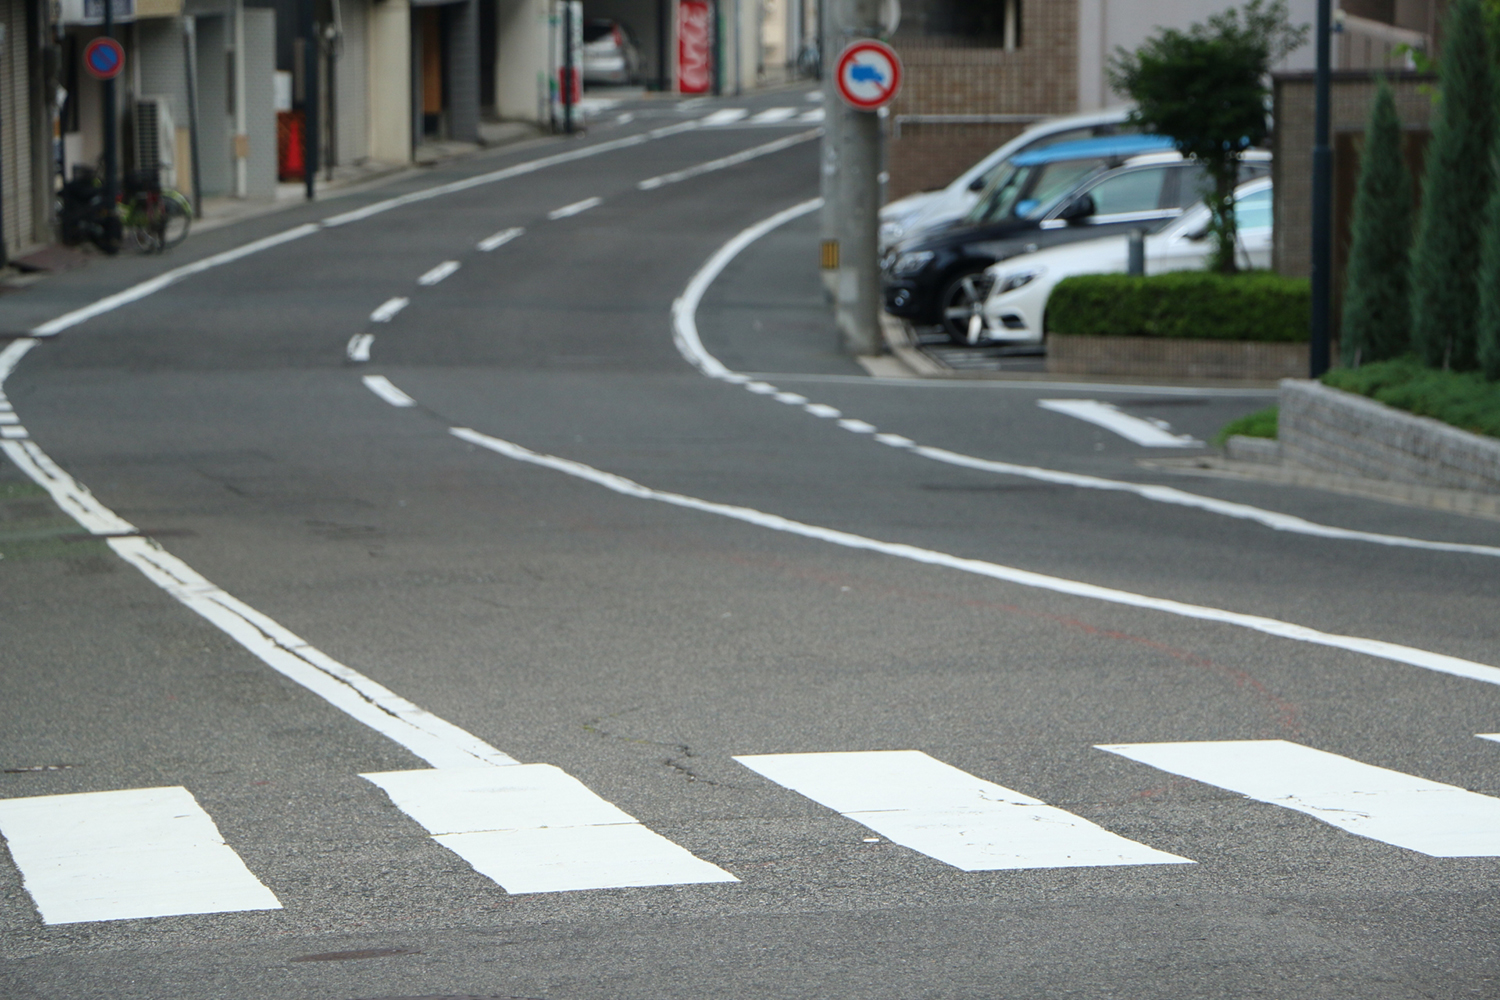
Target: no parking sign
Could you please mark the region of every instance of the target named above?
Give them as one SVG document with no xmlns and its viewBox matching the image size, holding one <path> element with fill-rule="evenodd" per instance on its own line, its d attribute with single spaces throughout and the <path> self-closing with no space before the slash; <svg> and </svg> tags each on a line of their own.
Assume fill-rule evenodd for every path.
<svg viewBox="0 0 1500 1000">
<path fill-rule="evenodd" d="M 116 78 L 124 67 L 124 50 L 117 40 L 107 37 L 99 37 L 88 43 L 83 54 L 83 61 L 86 71 L 97 80 L 106 81 Z"/>
<path fill-rule="evenodd" d="M 836 85 L 840 95 L 850 106 L 860 110 L 872 111 L 884 106 L 894 98 L 900 86 L 902 72 L 899 57 L 889 45 L 873 39 L 856 40 L 845 48 L 836 62 Z"/>
</svg>

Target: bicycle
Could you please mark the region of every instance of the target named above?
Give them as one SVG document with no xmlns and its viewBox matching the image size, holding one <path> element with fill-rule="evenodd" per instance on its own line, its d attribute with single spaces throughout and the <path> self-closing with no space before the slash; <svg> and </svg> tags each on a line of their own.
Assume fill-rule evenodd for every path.
<svg viewBox="0 0 1500 1000">
<path fill-rule="evenodd" d="M 118 208 L 122 226 L 129 228 L 137 247 L 144 252 L 162 252 L 181 243 L 188 234 L 193 214 L 191 204 L 183 194 L 170 188 L 163 189 L 156 169 L 130 171 L 125 177 L 124 190 Z"/>
<path fill-rule="evenodd" d="M 102 184 L 94 168 L 83 165 L 74 165 L 73 178 L 62 185 L 57 197 L 57 215 L 62 243 L 71 246 L 87 241 L 92 242 L 103 253 L 112 255 L 119 251 L 122 234 L 122 224 L 117 208 L 106 203 Z"/>
</svg>

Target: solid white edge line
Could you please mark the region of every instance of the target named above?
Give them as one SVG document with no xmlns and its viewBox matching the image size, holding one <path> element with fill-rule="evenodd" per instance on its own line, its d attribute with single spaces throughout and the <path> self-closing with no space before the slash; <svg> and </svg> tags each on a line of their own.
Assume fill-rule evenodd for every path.
<svg viewBox="0 0 1500 1000">
<path fill-rule="evenodd" d="M 460 439 L 522 462 L 548 468 L 600 485 L 622 495 L 654 500 L 852 549 L 868 551 L 1048 591 L 1166 613 L 1190 619 L 1233 625 L 1281 638 L 1349 651 L 1500 686 L 1500 667 L 1380 640 L 1335 634 L 1271 618 L 1157 598 L 974 559 L 955 556 L 903 543 L 886 542 L 842 531 L 815 526 L 749 508 L 713 502 L 650 488 L 625 478 L 570 460 L 531 451 L 525 447 L 466 428 L 452 428 L 449 432 Z"/>
<path fill-rule="evenodd" d="M 650 190 L 743 163 L 756 158 L 783 150 L 818 137 L 822 134 L 822 129 L 815 129 L 755 147 L 718 159 L 640 181 L 636 186 L 641 190 Z"/>
<path fill-rule="evenodd" d="M 319 225 L 308 223 L 167 271 L 157 276 L 41 324 L 31 331 L 32 337 L 51 337 L 64 330 L 152 294 L 185 278 L 240 259 L 258 252 L 316 233 L 319 229 Z"/>
<path fill-rule="evenodd" d="M 1439 542 L 1339 528 L 1243 504 L 1219 500 L 1166 486 L 1144 485 L 972 457 L 933 447 L 919 445 L 904 436 L 886 433 L 874 436 L 879 443 L 906 448 L 928 459 L 977 470 L 1017 476 L 1064 485 L 1130 493 L 1148 500 L 1201 509 L 1207 512 L 1256 522 L 1276 530 L 1338 540 L 1359 541 L 1395 547 L 1500 557 L 1500 547 L 1463 543 Z M 772 230 L 821 207 L 820 197 L 792 206 L 742 231 L 723 246 L 695 273 L 672 308 L 674 344 L 682 357 L 706 376 L 743 386 L 757 380 L 750 374 L 733 372 L 704 348 L 696 324 L 696 311 L 707 289 L 728 264 L 748 246 Z M 826 410 L 841 415 L 833 408 L 814 402 L 805 407 L 813 416 L 824 416 Z M 872 380 L 855 377 L 850 381 L 866 385 Z M 1191 394 L 1197 390 L 1175 389 L 1180 394 Z M 1133 391 L 1151 389 L 1155 387 L 1136 387 Z"/>
</svg>

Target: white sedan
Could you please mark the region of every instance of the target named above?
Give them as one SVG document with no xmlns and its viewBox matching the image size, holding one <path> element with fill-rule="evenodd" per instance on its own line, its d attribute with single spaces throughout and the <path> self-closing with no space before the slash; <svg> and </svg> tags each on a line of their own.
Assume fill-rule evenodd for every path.
<svg viewBox="0 0 1500 1000">
<path fill-rule="evenodd" d="M 1125 272 L 1128 267 L 1128 237 L 1111 237 L 1061 245 L 1010 258 L 992 266 L 984 272 L 988 291 L 969 323 L 969 342 L 1033 343 L 1043 341 L 1046 304 L 1055 285 L 1066 277 L 1084 274 Z M 1205 267 L 1214 244 L 1207 231 L 1210 212 L 1201 203 L 1158 232 L 1144 237 L 1146 274 Z M 1272 235 L 1271 180 L 1260 179 L 1241 185 L 1235 199 L 1242 267 L 1264 268 L 1270 265 Z"/>
</svg>

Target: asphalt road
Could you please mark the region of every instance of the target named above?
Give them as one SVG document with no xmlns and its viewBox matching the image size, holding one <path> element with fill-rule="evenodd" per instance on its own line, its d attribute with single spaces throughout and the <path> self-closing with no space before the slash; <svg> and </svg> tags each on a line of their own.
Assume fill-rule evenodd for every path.
<svg viewBox="0 0 1500 1000">
<path fill-rule="evenodd" d="M 1091 399 L 1202 440 L 1267 394 L 1163 387 L 873 379 L 837 351 L 818 301 L 815 215 L 802 215 L 754 240 L 708 284 L 694 315 L 703 353 L 674 342 L 673 302 L 727 240 L 817 193 L 815 141 L 642 191 L 640 182 L 807 131 L 805 121 L 651 132 L 728 108 L 816 107 L 789 92 L 607 119 L 586 138 L 510 149 L 195 237 L 167 259 L 121 257 L 0 299 L 4 329 L 19 332 L 179 265 L 385 200 L 637 135 L 641 140 L 398 205 L 210 268 L 37 343 L 3 384 L 21 424 L 0 471 L 0 820 L 13 856 L 0 855 L 0 993 L 9 998 L 598 998 L 1334 998 L 1499 996 L 1500 745 L 1475 736 L 1500 730 L 1500 523 L 1250 480 L 1191 477 L 1139 466 L 1139 459 L 1199 450 L 1151 448 L 1037 402 Z M 508 893 L 361 774 L 444 771 L 433 756 L 494 753 L 559 769 L 730 881 Z M 115 821 L 95 792 L 186 788 L 233 854 L 281 908 L 47 922 L 32 891 L 49 873 L 16 858 L 15 801 L 72 808 L 81 840 L 109 842 Z M 1316 782 L 1317 758 L 1257 772 L 1263 802 L 1226 787 L 1160 767 L 1097 746 L 1277 740 L 1449 786 L 1447 802 Z M 891 756 L 871 757 L 863 807 L 793 790 L 735 756 L 915 750 L 993 785 L 953 807 L 934 763 L 903 779 Z M 256 656 L 271 622 L 432 716 L 374 711 L 371 726 Z M 971 871 L 890 839 L 900 793 L 917 802 L 913 829 L 966 844 L 1019 809 L 1048 830 L 1015 868 Z M 26 439 L 133 528 L 81 528 L 15 461 Z M 134 529 L 263 618 L 206 618 L 212 587 L 149 577 L 117 554 L 153 552 Z M 1106 837 L 1172 864 L 1060 862 L 1067 830 Z M 555 847 L 561 820 L 536 823 L 553 867 L 614 860 L 609 849 Z M 1263 523 L 1215 500 L 1368 535 L 1352 538 Z M 1398 846 L 1434 824 L 1468 857 Z M 393 732 L 450 725 L 426 759 Z M 1193 493 L 1195 507 L 1127 491 L 1151 483 Z M 393 406 L 364 379 L 382 376 L 414 405 Z M 126 906 L 171 892 L 143 876 Z M 383 323 L 369 316 L 394 297 L 410 301 Z M 488 251 L 479 242 L 513 227 L 525 231 Z M 417 279 L 449 260 L 460 266 L 429 285 Z"/>
</svg>

